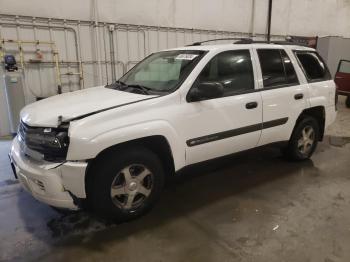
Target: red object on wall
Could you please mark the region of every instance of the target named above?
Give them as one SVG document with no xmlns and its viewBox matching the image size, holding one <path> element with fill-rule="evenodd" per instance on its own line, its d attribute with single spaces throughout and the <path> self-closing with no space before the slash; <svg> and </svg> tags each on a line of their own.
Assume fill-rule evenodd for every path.
<svg viewBox="0 0 350 262">
<path fill-rule="evenodd" d="M 340 60 L 337 71 L 335 77 L 335 83 L 337 84 L 338 88 L 338 94 L 343 95 L 350 96 L 350 61 L 348 60 Z"/>
</svg>

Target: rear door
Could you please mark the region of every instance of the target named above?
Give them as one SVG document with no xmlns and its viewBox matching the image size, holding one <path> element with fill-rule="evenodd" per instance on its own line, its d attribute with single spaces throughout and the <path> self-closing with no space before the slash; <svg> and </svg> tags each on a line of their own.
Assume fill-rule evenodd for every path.
<svg viewBox="0 0 350 262">
<path fill-rule="evenodd" d="M 261 92 L 263 104 L 263 116 L 262 133 L 259 145 L 269 144 L 275 142 L 288 140 L 294 127 L 296 121 L 300 114 L 307 106 L 308 88 L 307 83 L 300 83 L 295 70 L 296 61 L 290 59 L 291 53 L 289 55 L 284 49 L 270 48 L 256 49 L 256 53 L 261 69 L 261 80 L 262 87 Z"/>
<path fill-rule="evenodd" d="M 335 81 L 338 87 L 338 93 L 340 94 L 349 96 L 350 94 L 350 60 L 340 60 L 337 71 L 335 77 Z"/>
</svg>

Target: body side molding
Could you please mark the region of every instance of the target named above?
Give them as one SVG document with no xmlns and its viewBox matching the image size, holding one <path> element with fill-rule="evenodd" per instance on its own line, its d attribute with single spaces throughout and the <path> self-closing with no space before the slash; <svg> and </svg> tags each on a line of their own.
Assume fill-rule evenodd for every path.
<svg viewBox="0 0 350 262">
<path fill-rule="evenodd" d="M 284 117 L 286 118 L 282 118 L 269 121 L 257 124 L 247 126 L 239 128 L 221 132 L 196 138 L 190 139 L 186 141 L 187 146 L 191 147 L 194 146 L 211 142 L 224 139 L 231 137 L 240 135 L 257 131 L 281 125 L 283 125 L 288 122 L 288 117 Z"/>
</svg>

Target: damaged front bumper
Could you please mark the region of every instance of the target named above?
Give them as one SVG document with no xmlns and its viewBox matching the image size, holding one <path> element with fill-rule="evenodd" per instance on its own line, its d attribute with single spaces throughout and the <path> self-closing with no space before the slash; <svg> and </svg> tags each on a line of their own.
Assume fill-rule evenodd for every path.
<svg viewBox="0 0 350 262">
<path fill-rule="evenodd" d="M 38 200 L 54 207 L 76 210 L 80 208 L 81 200 L 86 198 L 85 187 L 85 173 L 87 166 L 87 162 L 75 162 L 67 161 L 60 163 L 53 163 L 45 161 L 38 161 L 25 156 L 22 152 L 19 139 L 16 137 L 13 141 L 12 147 L 9 156 L 16 175 L 18 178 L 22 186 Z"/>
</svg>

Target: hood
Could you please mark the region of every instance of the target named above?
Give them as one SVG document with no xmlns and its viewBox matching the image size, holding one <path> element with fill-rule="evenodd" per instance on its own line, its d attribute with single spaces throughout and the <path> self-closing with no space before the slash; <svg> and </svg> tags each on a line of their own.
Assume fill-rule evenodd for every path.
<svg viewBox="0 0 350 262">
<path fill-rule="evenodd" d="M 68 121 L 77 118 L 90 115 L 102 111 L 127 104 L 149 99 L 155 97 L 153 96 L 136 94 L 107 88 L 101 86 L 77 91 L 54 96 L 31 104 L 22 109 L 21 114 L 21 120 L 30 126 L 53 127 L 57 127 L 59 116 L 62 116 L 62 121 Z"/>
</svg>

